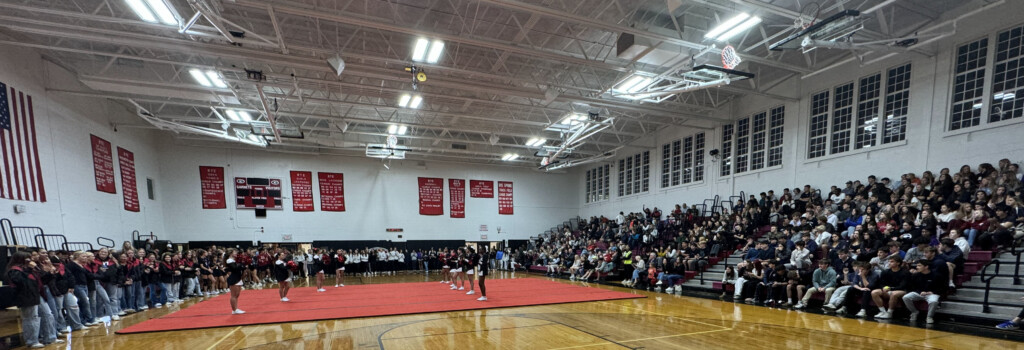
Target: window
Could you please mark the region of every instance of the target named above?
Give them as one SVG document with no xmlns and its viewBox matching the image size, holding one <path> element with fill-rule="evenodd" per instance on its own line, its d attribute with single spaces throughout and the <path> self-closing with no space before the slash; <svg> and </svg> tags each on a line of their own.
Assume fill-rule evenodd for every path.
<svg viewBox="0 0 1024 350">
<path fill-rule="evenodd" d="M 852 125 L 853 106 L 854 96 L 854 82 L 835 87 L 832 118 L 831 139 L 831 147 L 830 152 L 833 154 L 845 152 L 850 149 L 850 132 Z"/>
<path fill-rule="evenodd" d="M 610 183 L 609 181 L 610 165 L 604 165 L 586 171 L 586 202 L 589 203 L 609 199 L 609 191 Z"/>
<path fill-rule="evenodd" d="M 979 125 L 981 118 L 985 72 L 988 48 L 988 37 L 959 47 L 957 51 L 952 100 L 952 108 L 949 129 L 956 130 Z"/>
<path fill-rule="evenodd" d="M 883 144 L 903 141 L 906 137 L 906 121 L 909 108 L 909 92 L 912 66 L 908 63 L 885 70 L 884 95 L 882 91 L 882 72 L 863 77 L 855 81 L 839 85 L 832 90 L 828 90 L 812 95 L 810 126 L 808 149 L 808 159 L 843 153 L 852 150 L 869 148 L 879 143 Z M 880 130 L 881 122 L 885 126 Z M 884 96 L 884 106 L 881 97 Z"/>
<path fill-rule="evenodd" d="M 645 151 L 619 160 L 619 177 L 618 192 L 620 197 L 646 192 L 649 190 L 650 151 Z"/>
<path fill-rule="evenodd" d="M 1024 113 L 1024 27 L 1018 27 L 999 33 L 997 37 L 993 78 L 992 96 L 990 100 L 990 114 L 987 122 L 997 122 L 1021 117 Z"/>
<path fill-rule="evenodd" d="M 671 158 L 672 168 L 663 167 L 662 172 L 662 188 L 703 181 L 705 140 L 705 133 L 699 133 L 694 135 L 678 140 L 663 145 L 663 164 L 670 164 L 667 159 Z M 677 163 L 677 159 L 682 161 Z"/>
<path fill-rule="evenodd" d="M 768 167 L 782 165 L 783 129 L 785 109 L 784 105 L 770 109 L 770 123 L 768 153 Z"/>
<path fill-rule="evenodd" d="M 905 64 L 888 70 L 887 75 L 885 107 L 885 130 L 883 136 L 883 143 L 891 143 L 905 140 L 906 136 L 906 121 L 909 108 L 909 103 L 910 79 L 911 69 L 910 64 Z"/>
<path fill-rule="evenodd" d="M 778 106 L 762 112 L 756 113 L 749 117 L 740 119 L 733 125 L 723 125 L 722 157 L 721 174 L 724 176 L 762 169 L 766 167 L 777 166 L 782 164 L 783 127 L 785 110 L 784 106 Z"/>
<path fill-rule="evenodd" d="M 880 103 L 879 104 L 881 77 L 881 73 L 869 76 L 860 79 L 859 83 L 857 115 L 856 122 L 856 136 L 854 148 L 859 149 L 870 147 L 875 145 Z"/>
<path fill-rule="evenodd" d="M 721 154 L 722 154 L 721 173 L 722 176 L 727 176 L 731 174 L 732 158 L 732 153 L 733 137 L 734 125 L 723 125 L 723 138 Z"/>
<path fill-rule="evenodd" d="M 808 158 L 814 158 L 824 156 L 826 153 L 827 135 L 829 91 L 823 91 L 812 96 L 811 108 L 810 139 L 808 153 Z"/>
</svg>

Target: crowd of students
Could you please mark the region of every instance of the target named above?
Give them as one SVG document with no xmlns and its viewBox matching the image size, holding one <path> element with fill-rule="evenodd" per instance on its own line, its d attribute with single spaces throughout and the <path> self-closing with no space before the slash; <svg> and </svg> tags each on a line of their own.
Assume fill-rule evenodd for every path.
<svg viewBox="0 0 1024 350">
<path fill-rule="evenodd" d="M 935 173 L 905 174 L 896 181 L 870 176 L 864 184 L 857 179 L 821 192 L 809 186 L 784 190 L 778 194 L 771 190 L 746 198 L 704 217 L 696 206 L 678 205 L 666 215 L 656 207 L 629 214 L 621 212 L 615 218 L 593 217 L 580 223 L 580 229 L 539 237 L 527 253 L 534 265 L 544 265 L 551 276 L 567 270 L 571 279 L 621 272 L 626 286 L 669 291 L 686 271 L 700 271 L 709 256 L 735 248 L 743 251 L 743 262 L 727 267 L 722 282 L 734 286 L 732 296 L 735 301 L 805 309 L 816 294 L 824 297 L 823 310 L 838 314 L 853 313 L 860 317 L 891 318 L 901 305 L 907 307 L 911 321 L 919 318 L 914 302 L 923 301 L 929 305 L 925 320 L 930 324 L 942 296 L 955 292 L 955 276 L 961 272 L 971 248 L 995 250 L 1012 245 L 1024 232 L 1024 207 L 1019 166 L 1003 158 L 996 167 L 986 162 L 973 169 L 966 164 L 953 174 L 948 168 Z M 1007 330 L 1021 326 L 1020 316 L 999 326 Z"/>
</svg>

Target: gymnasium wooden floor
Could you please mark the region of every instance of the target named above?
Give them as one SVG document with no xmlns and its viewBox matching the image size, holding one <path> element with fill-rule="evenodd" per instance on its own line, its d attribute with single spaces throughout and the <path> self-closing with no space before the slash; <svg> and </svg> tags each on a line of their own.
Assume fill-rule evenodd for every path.
<svg viewBox="0 0 1024 350">
<path fill-rule="evenodd" d="M 117 329 L 174 311 L 179 307 L 152 310 L 124 317 L 109 328 L 100 327 L 72 334 L 69 349 L 400 349 L 671 349 L 888 349 L 1024 349 L 1022 343 L 877 322 L 774 309 L 701 298 L 634 291 L 648 295 L 645 299 L 609 301 L 343 320 L 323 321 L 125 335 L 114 335 Z M 416 274 L 382 277 L 346 278 L 346 285 L 437 280 L 437 274 L 428 277 Z M 493 278 L 545 278 L 520 272 L 514 277 L 506 273 Z M 627 289 L 598 285 L 589 285 L 594 288 Z M 65 347 L 51 344 L 50 349 Z"/>
</svg>

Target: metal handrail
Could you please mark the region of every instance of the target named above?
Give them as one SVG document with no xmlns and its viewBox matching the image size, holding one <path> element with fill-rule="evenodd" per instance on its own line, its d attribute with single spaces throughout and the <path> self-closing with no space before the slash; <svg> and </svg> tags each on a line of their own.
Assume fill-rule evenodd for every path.
<svg viewBox="0 0 1024 350">
<path fill-rule="evenodd" d="M 109 238 L 104 237 L 100 236 L 101 237 L 97 237 L 97 244 L 100 246 L 108 248 L 113 248 L 116 243 L 115 241 Z M 109 241 L 109 243 L 105 244 L 104 241 Z"/>
<path fill-rule="evenodd" d="M 63 241 L 59 243 L 63 246 L 63 243 L 68 241 L 64 235 L 56 234 L 36 234 L 34 238 L 35 247 L 44 249 L 49 250 L 52 248 L 47 244 L 50 241 L 46 237 L 51 237 L 59 241 Z"/>
<path fill-rule="evenodd" d="M 76 251 L 80 250 L 85 251 L 92 251 L 93 249 L 92 243 L 86 242 L 64 242 L 62 245 L 62 250 L 67 251 Z M 80 247 L 89 247 L 86 249 L 70 249 L 76 247 Z"/>
<path fill-rule="evenodd" d="M 1024 235 L 1014 240 L 1011 247 L 1011 254 L 1016 257 L 1013 280 L 1013 285 L 1020 285 L 1021 283 L 1020 272 L 1021 258 L 1024 253 L 1024 249 L 1019 249 L 1023 241 L 1024 243 Z"/>
<path fill-rule="evenodd" d="M 989 299 L 991 287 L 991 281 L 999 274 L 999 270 L 1001 265 L 1001 261 L 997 259 L 993 259 L 981 268 L 981 273 L 980 280 L 986 284 L 983 305 L 983 313 L 989 313 L 991 310 L 989 303 Z M 995 273 L 987 276 L 985 276 L 989 266 L 995 264 Z"/>
</svg>

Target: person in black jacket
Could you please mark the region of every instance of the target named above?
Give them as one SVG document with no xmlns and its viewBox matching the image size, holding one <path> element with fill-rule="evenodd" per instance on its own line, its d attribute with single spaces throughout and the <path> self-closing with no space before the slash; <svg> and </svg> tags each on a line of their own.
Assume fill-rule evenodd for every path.
<svg viewBox="0 0 1024 350">
<path fill-rule="evenodd" d="M 893 309 L 906 293 L 907 282 L 909 273 L 902 269 L 903 259 L 896 254 L 889 259 L 889 270 L 883 271 L 878 279 L 872 289 L 871 296 L 876 305 L 881 310 L 874 317 L 877 319 L 886 319 L 891 318 Z M 889 297 L 888 310 L 881 298 L 887 295 Z M 862 312 L 856 315 L 862 318 L 864 313 L 862 308 Z"/>
<path fill-rule="evenodd" d="M 54 314 L 56 327 L 60 330 L 65 330 L 69 325 L 72 331 L 76 331 L 85 328 L 81 322 L 79 309 L 77 299 L 73 293 L 75 281 L 74 278 L 60 259 L 56 257 L 46 258 L 54 269 L 54 277 L 48 287 L 53 297 L 53 309 L 57 310 Z M 66 309 L 66 313 L 60 312 Z"/>
<path fill-rule="evenodd" d="M 291 300 L 287 298 L 288 291 L 290 290 L 290 272 L 287 263 L 287 253 L 283 251 L 278 253 L 277 254 L 272 270 L 275 279 L 279 285 L 279 294 L 282 302 L 287 302 Z"/>
<path fill-rule="evenodd" d="M 89 296 L 89 289 L 92 285 L 91 274 L 85 267 L 89 262 L 91 254 L 83 251 L 77 251 L 72 256 L 71 261 L 65 266 L 72 276 L 74 281 L 73 294 L 77 298 L 80 314 L 80 318 L 84 325 L 88 326 L 92 326 L 96 324 L 92 311 L 92 301 Z"/>
<path fill-rule="evenodd" d="M 489 261 L 495 257 L 488 251 L 488 246 L 482 245 L 480 254 L 478 256 L 478 263 L 479 269 L 477 272 L 477 278 L 481 295 L 482 296 L 476 300 L 481 301 L 487 301 L 485 281 L 489 273 L 490 268 Z"/>
<path fill-rule="evenodd" d="M 29 348 L 42 348 L 46 344 L 54 342 L 56 338 L 56 331 L 46 331 L 48 327 L 52 330 L 52 314 L 49 320 L 51 324 L 47 324 L 46 315 L 49 315 L 48 307 L 44 305 L 41 292 L 45 284 L 41 279 L 42 275 L 36 263 L 31 260 L 32 254 L 24 251 L 18 251 L 11 256 L 5 275 L 6 279 L 15 290 L 14 299 L 14 305 L 19 308 L 21 319 L 23 337 Z"/>
<path fill-rule="evenodd" d="M 237 307 L 238 305 L 238 301 L 243 285 L 242 277 L 246 267 L 235 260 L 238 255 L 238 251 L 235 249 L 229 249 L 227 253 L 227 259 L 223 262 L 227 270 L 227 281 L 230 287 L 230 303 L 232 310 L 232 314 L 244 314 L 245 312 Z"/>
<path fill-rule="evenodd" d="M 947 289 L 946 276 L 934 273 L 931 269 L 932 260 L 924 259 L 919 259 L 916 268 L 916 273 L 910 275 L 907 289 L 908 293 L 902 298 L 909 311 L 911 311 L 910 322 L 916 322 L 919 312 L 914 303 L 919 300 L 924 300 L 928 303 L 927 324 L 934 324 L 933 315 L 940 301 L 940 295 L 944 293 Z"/>
</svg>

